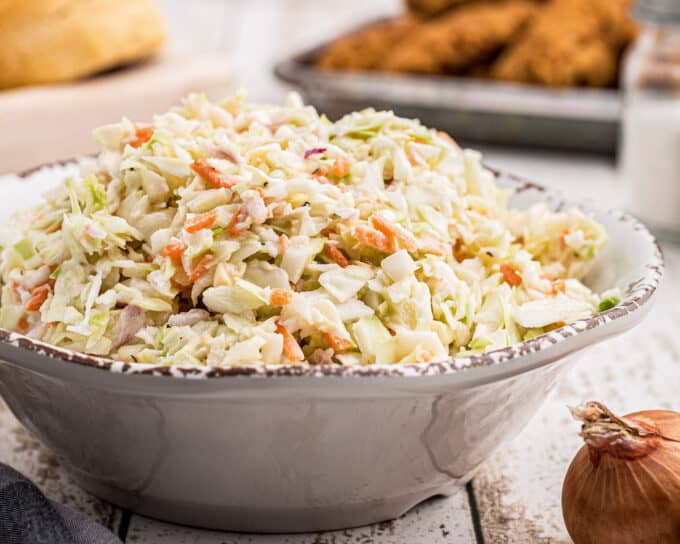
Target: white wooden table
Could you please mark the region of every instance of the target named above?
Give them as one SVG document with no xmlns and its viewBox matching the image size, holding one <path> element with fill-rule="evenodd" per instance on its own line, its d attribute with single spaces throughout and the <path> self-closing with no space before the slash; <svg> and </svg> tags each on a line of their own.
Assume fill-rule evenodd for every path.
<svg viewBox="0 0 680 544">
<path fill-rule="evenodd" d="M 560 503 L 561 483 L 569 461 L 580 445 L 577 423 L 571 420 L 565 406 L 596 398 L 623 413 L 644 408 L 680 409 L 677 392 L 680 388 L 680 336 L 675 325 L 680 322 L 680 246 L 664 245 L 668 272 L 655 309 L 643 324 L 631 332 L 587 351 L 515 441 L 505 445 L 482 467 L 471 485 L 454 497 L 429 501 L 396 521 L 348 531 L 292 536 L 241 535 L 198 530 L 176 526 L 124 512 L 79 490 L 62 471 L 59 461 L 24 430 L 0 401 L 0 462 L 8 463 L 31 478 L 52 499 L 86 513 L 113 530 L 126 542 L 185 544 L 357 544 L 532 543 L 553 544 L 570 542 L 562 522 Z M 359 1 L 305 0 L 209 0 L 178 4 L 177 0 L 161 0 L 176 40 L 175 47 L 232 50 L 241 75 L 239 83 L 249 88 L 254 99 L 280 100 L 285 89 L 272 80 L 269 66 L 279 56 L 322 40 L 359 20 L 399 9 L 397 0 Z M 598 200 L 604 206 L 615 206 L 621 199 L 623 185 L 612 162 L 601 158 L 489 148 L 484 150 L 488 163 L 568 191 L 571 195 Z"/>
</svg>

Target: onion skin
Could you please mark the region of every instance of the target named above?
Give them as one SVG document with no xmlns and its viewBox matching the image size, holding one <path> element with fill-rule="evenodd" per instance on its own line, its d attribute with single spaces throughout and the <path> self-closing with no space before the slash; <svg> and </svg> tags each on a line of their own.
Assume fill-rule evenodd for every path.
<svg viewBox="0 0 680 544">
<path fill-rule="evenodd" d="M 576 544 L 678 544 L 680 540 L 680 413 L 658 410 L 633 413 L 618 419 L 599 403 L 587 403 L 603 408 L 613 419 L 606 419 L 607 431 L 603 433 L 601 426 L 591 435 L 587 419 L 581 431 L 587 444 L 579 450 L 568 469 L 563 485 L 562 496 L 563 517 L 569 534 Z"/>
</svg>

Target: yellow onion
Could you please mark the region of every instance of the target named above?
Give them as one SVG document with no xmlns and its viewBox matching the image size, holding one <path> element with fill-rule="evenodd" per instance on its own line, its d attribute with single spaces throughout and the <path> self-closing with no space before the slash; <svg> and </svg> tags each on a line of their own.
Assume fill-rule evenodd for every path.
<svg viewBox="0 0 680 544">
<path fill-rule="evenodd" d="M 680 413 L 658 410 L 638 412 L 619 418 L 599 402 L 590 402 L 571 410 L 575 417 L 583 422 L 581 432 L 586 445 L 578 451 L 567 472 L 562 489 L 562 505 L 564 520 L 568 531 L 575 544 L 653 544 L 680 543 Z"/>
</svg>

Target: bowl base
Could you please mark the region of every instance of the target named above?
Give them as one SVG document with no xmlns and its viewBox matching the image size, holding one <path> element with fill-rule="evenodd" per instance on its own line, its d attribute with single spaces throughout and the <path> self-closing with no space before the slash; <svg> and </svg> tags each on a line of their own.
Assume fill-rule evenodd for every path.
<svg viewBox="0 0 680 544">
<path fill-rule="evenodd" d="M 248 533 L 301 533 L 347 529 L 369 525 L 398 518 L 420 503 L 435 496 L 451 495 L 461 488 L 464 482 L 454 482 L 440 489 L 422 490 L 401 496 L 375 500 L 357 504 L 343 504 L 295 509 L 283 506 L 274 508 L 258 508 L 235 506 L 222 506 L 175 501 L 127 492 L 69 471 L 76 483 L 92 494 L 100 498 L 141 515 L 172 523 L 207 529 Z"/>
</svg>

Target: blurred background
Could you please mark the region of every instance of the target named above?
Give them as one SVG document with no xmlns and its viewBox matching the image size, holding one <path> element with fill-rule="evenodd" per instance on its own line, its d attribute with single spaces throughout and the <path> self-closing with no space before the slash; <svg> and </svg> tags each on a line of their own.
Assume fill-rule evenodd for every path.
<svg viewBox="0 0 680 544">
<path fill-rule="evenodd" d="M 222 51 L 230 61 L 230 68 L 234 70 L 233 85 L 247 89 L 250 97 L 258 101 L 279 101 L 291 87 L 276 78 L 273 71 L 276 64 L 294 55 L 319 46 L 370 21 L 387 16 L 397 16 L 402 10 L 402 0 L 344 0 L 340 1 L 322 0 L 196 0 L 189 11 L 181 0 L 157 0 L 167 22 L 170 48 L 179 50 Z"/>
<path fill-rule="evenodd" d="M 30 168 L 41 163 L 96 151 L 90 136 L 93 127 L 125 116 L 140 120 L 163 111 L 190 91 L 204 91 L 213 99 L 246 87 L 252 100 L 279 101 L 291 87 L 278 82 L 273 73 L 274 64 L 294 53 L 316 45 L 367 20 L 398 12 L 401 8 L 399 0 L 344 1 L 340 4 L 329 0 L 199 0 L 189 2 L 179 0 L 8 0 L 0 4 L 0 131 L 13 137 L 0 139 L 0 174 Z"/>
<path fill-rule="evenodd" d="M 291 89 L 332 117 L 367 106 L 392 109 L 450 133 L 457 141 L 483 151 L 485 163 L 562 190 L 575 200 L 593 200 L 599 208 L 625 207 L 665 239 L 680 241 L 680 0 L 0 0 L 0 175 L 97 151 L 91 136 L 92 128 L 125 117 L 145 122 L 195 90 L 216 99 L 244 87 L 253 101 L 281 102 Z M 531 542 L 545 532 L 545 541 L 567 542 L 557 498 L 567 460 L 556 453 L 576 434 L 563 406 L 584 394 L 635 409 L 661 402 L 667 408 L 677 387 L 678 338 L 673 325 L 678 321 L 677 293 L 680 245 L 663 244 L 668 270 L 657 308 L 636 335 L 593 351 L 583 370 L 555 396 L 515 444 L 502 451 L 476 479 L 482 528 L 488 542 Z M 135 516 L 125 522 L 139 542 L 158 542 L 158 535 L 181 535 L 171 542 L 209 542 L 188 529 L 174 528 Z M 437 533 L 451 519 L 433 509 L 430 515 Z M 13 459 L 32 462 L 23 445 Z M 51 476 L 50 485 L 61 486 L 61 480 Z M 538 520 L 539 531 L 525 520 Z M 417 521 L 417 535 L 427 522 Z"/>
<path fill-rule="evenodd" d="M 478 147 L 493 161 L 529 176 L 567 179 L 578 175 L 580 168 L 600 168 L 605 179 L 621 178 L 626 191 L 616 191 L 622 203 L 667 237 L 678 238 L 680 199 L 680 101 L 680 0 L 489 0 L 192 0 L 7 0 L 0 5 L 0 131 L 11 136 L 0 140 L 0 174 L 96 151 L 90 137 L 91 128 L 126 116 L 141 121 L 169 107 L 190 91 L 203 91 L 214 99 L 244 87 L 255 101 L 281 101 L 288 90 L 299 90 L 304 99 L 332 117 L 367 106 L 390 109 L 446 131 L 463 144 Z M 571 166 L 563 172 L 554 172 L 554 158 Z"/>
</svg>

